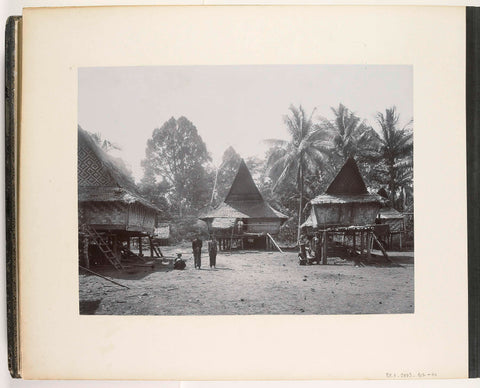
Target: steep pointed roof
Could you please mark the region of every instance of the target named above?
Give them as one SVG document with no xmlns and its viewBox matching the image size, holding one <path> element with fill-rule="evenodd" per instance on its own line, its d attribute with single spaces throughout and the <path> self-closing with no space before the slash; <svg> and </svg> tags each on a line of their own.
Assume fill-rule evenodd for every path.
<svg viewBox="0 0 480 388">
<path fill-rule="evenodd" d="M 226 197 L 224 202 L 228 203 L 240 201 L 263 201 L 263 198 L 255 183 L 254 182 L 250 172 L 247 167 L 243 159 L 242 159 L 236 176 L 228 193 Z"/>
<path fill-rule="evenodd" d="M 325 193 L 332 195 L 357 195 L 368 194 L 367 188 L 361 175 L 357 164 L 353 157 L 349 157 L 337 175 L 334 179 L 330 184 Z"/>
<path fill-rule="evenodd" d="M 138 203 L 156 211 L 160 211 L 154 205 L 150 203 L 140 195 L 135 184 L 132 179 L 125 170 L 125 166 L 118 160 L 112 157 L 99 147 L 89 134 L 78 125 L 77 177 L 78 191 L 78 202 L 111 202 Z"/>
<path fill-rule="evenodd" d="M 386 200 L 377 194 L 370 194 L 367 189 L 359 170 L 357 164 L 351 156 L 347 160 L 338 173 L 325 192 L 311 200 L 310 203 L 315 205 L 330 204 L 351 204 L 355 203 L 359 204 L 374 203 L 383 204 Z"/>
<path fill-rule="evenodd" d="M 242 159 L 236 176 L 228 193 L 223 203 L 199 218 L 203 220 L 222 218 L 238 219 L 239 218 L 278 218 L 285 221 L 288 217 L 270 206 L 263 198 L 252 178 L 251 174 L 243 159 Z"/>
</svg>

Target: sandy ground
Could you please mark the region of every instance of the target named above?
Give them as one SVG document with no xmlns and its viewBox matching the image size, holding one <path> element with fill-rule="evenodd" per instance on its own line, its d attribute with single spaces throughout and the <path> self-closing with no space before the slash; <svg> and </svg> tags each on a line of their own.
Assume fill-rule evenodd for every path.
<svg viewBox="0 0 480 388">
<path fill-rule="evenodd" d="M 254 252 L 218 253 L 216 270 L 209 268 L 207 255 L 202 252 L 202 270 L 196 270 L 187 245 L 177 247 L 164 247 L 163 254 L 172 256 L 177 252 L 182 252 L 188 266 L 183 271 L 173 270 L 173 266 L 157 260 L 153 268 L 135 267 L 122 273 L 108 268 L 91 268 L 96 271 L 130 288 L 128 289 L 118 286 L 98 277 L 81 272 L 79 277 L 80 309 L 83 314 L 132 315 L 202 315 L 267 314 L 359 314 L 382 313 L 414 313 L 414 275 L 413 252 L 391 253 L 392 258 L 402 266 L 375 266 L 355 267 L 353 262 L 331 257 L 328 265 L 299 266 L 296 252 Z"/>
</svg>

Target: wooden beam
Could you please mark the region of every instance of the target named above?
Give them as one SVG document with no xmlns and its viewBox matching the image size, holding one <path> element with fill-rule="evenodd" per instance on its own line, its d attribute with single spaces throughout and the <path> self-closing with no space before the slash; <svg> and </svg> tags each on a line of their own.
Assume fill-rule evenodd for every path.
<svg viewBox="0 0 480 388">
<path fill-rule="evenodd" d="M 126 286 L 112 280 L 93 271 L 84 267 L 80 266 L 78 266 L 82 269 L 94 275 L 102 278 L 108 281 L 125 288 L 130 289 L 130 288 Z"/>
<path fill-rule="evenodd" d="M 322 264 L 325 265 L 328 263 L 327 257 L 328 253 L 328 236 L 327 231 L 324 231 L 323 234 L 323 240 L 322 259 Z"/>
<path fill-rule="evenodd" d="M 362 230 L 360 233 L 360 255 L 363 255 L 364 247 L 364 233 Z"/>
<path fill-rule="evenodd" d="M 371 252 L 372 236 L 372 232 L 368 231 L 367 234 L 367 242 L 366 240 L 367 246 L 367 259 L 370 259 L 371 257 Z"/>
<path fill-rule="evenodd" d="M 85 266 L 86 268 L 90 268 L 89 255 L 88 249 L 89 247 L 89 240 L 88 236 L 84 236 L 83 240 L 84 258 Z"/>
<path fill-rule="evenodd" d="M 149 239 L 150 253 L 150 257 L 154 258 L 152 257 L 154 257 L 154 253 L 152 240 L 150 236 L 147 238 Z"/>
<path fill-rule="evenodd" d="M 268 232 L 267 235 L 271 240 L 276 248 L 277 248 L 280 253 L 284 253 L 280 247 L 278 245 L 271 235 Z"/>
<path fill-rule="evenodd" d="M 383 256 L 384 254 L 385 259 L 391 263 L 393 263 L 391 259 L 390 260 L 386 251 L 380 242 L 377 238 L 374 233 L 372 235 L 374 239 L 377 243 L 377 244 L 382 252 Z"/>
</svg>

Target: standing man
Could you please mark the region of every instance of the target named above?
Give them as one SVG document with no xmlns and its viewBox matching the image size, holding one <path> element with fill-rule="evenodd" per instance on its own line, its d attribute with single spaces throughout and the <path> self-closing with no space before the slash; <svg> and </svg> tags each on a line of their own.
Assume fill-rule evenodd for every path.
<svg viewBox="0 0 480 388">
<path fill-rule="evenodd" d="M 195 268 L 196 268 L 200 269 L 201 265 L 201 256 L 202 240 L 197 236 L 192 242 L 192 247 L 193 251 Z"/>
<path fill-rule="evenodd" d="M 315 260 L 319 265 L 322 261 L 322 240 L 318 232 L 316 232 L 314 238 L 315 242 L 313 246 L 314 246 L 315 258 Z"/>
<path fill-rule="evenodd" d="M 210 268 L 216 268 L 217 245 L 214 235 L 211 240 L 211 241 L 208 242 L 208 249 L 210 261 Z"/>
<path fill-rule="evenodd" d="M 312 248 L 314 256 L 314 261 L 318 264 L 322 263 L 321 262 L 321 254 L 322 256 L 321 248 L 322 250 L 321 241 L 318 233 L 317 231 L 312 239 Z"/>
</svg>

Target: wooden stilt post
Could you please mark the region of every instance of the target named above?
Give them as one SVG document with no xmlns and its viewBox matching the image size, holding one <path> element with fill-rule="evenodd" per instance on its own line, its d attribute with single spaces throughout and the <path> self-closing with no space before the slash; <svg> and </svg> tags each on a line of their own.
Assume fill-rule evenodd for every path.
<svg viewBox="0 0 480 388">
<path fill-rule="evenodd" d="M 141 236 L 139 237 L 138 238 L 139 252 L 139 256 L 143 256 L 142 238 Z"/>
<path fill-rule="evenodd" d="M 353 232 L 352 242 L 353 246 L 353 250 L 355 253 L 356 247 L 356 233 L 354 230 Z"/>
<path fill-rule="evenodd" d="M 152 239 L 149 235 L 149 239 L 150 253 L 150 257 L 153 258 L 154 256 L 154 252 Z"/>
<path fill-rule="evenodd" d="M 371 246 L 372 240 L 371 231 L 368 231 L 367 234 L 367 242 L 366 240 L 367 248 L 367 259 L 370 259 L 371 257 Z"/>
<path fill-rule="evenodd" d="M 112 238 L 112 249 L 115 256 L 120 262 L 121 260 L 121 255 L 118 249 L 118 242 L 117 235 L 114 235 Z"/>
<path fill-rule="evenodd" d="M 83 240 L 84 259 L 84 263 L 86 268 L 89 269 L 90 267 L 89 258 L 89 254 L 88 250 L 89 246 L 89 240 L 88 236 L 85 236 Z"/>
<path fill-rule="evenodd" d="M 399 248 L 402 249 L 402 233 L 404 232 L 400 231 L 399 234 Z"/>
<path fill-rule="evenodd" d="M 324 231 L 323 234 L 323 240 L 322 259 L 322 264 L 325 265 L 327 264 L 328 246 L 328 236 L 327 231 Z"/>
<path fill-rule="evenodd" d="M 363 256 L 364 246 L 364 231 L 362 230 L 360 234 L 360 255 Z"/>
</svg>

